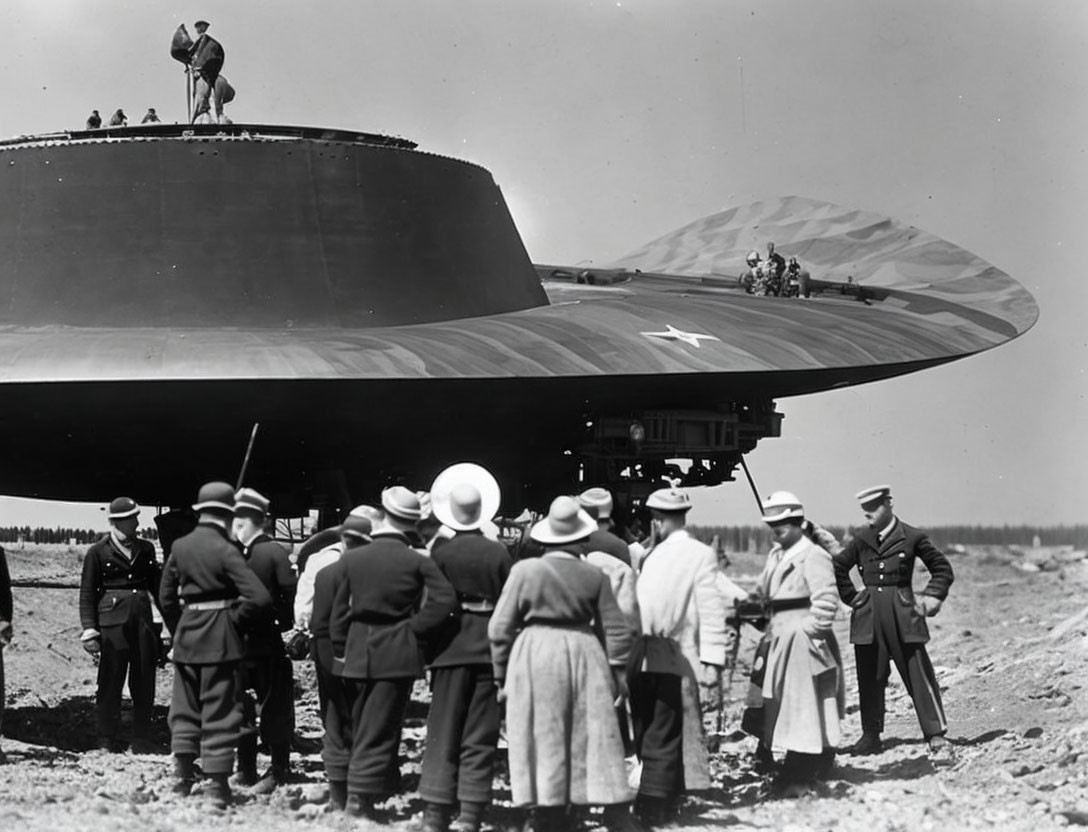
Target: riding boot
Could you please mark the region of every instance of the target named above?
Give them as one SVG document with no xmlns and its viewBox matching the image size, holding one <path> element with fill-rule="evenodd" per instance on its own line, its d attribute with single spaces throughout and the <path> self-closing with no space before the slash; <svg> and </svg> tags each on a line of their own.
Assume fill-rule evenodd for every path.
<svg viewBox="0 0 1088 832">
<path fill-rule="evenodd" d="M 258 781 L 257 766 L 257 751 L 258 743 L 256 734 L 248 734 L 240 737 L 237 750 L 237 772 L 233 779 L 234 784 L 240 787 L 246 787 L 253 786 Z"/>
<path fill-rule="evenodd" d="M 451 832 L 479 832 L 484 814 L 488 806 L 488 802 L 461 801 L 459 815 L 450 826 Z"/>
<path fill-rule="evenodd" d="M 329 804 L 335 810 L 342 810 L 345 808 L 347 799 L 347 781 L 329 780 Z"/>
<path fill-rule="evenodd" d="M 225 774 L 215 774 L 209 775 L 209 781 L 204 790 L 204 795 L 210 802 L 214 808 L 221 809 L 225 809 L 230 806 L 232 799 L 232 795 L 231 788 L 228 781 L 230 775 Z"/>
<path fill-rule="evenodd" d="M 180 796 L 188 796 L 192 789 L 195 777 L 194 765 L 196 754 L 180 754 L 175 754 L 175 782 L 172 788 L 173 792 Z"/>
<path fill-rule="evenodd" d="M 449 819 L 452 808 L 449 804 L 434 803 L 429 801 L 424 804 L 424 808 L 420 832 L 446 832 L 449 828 Z"/>
</svg>

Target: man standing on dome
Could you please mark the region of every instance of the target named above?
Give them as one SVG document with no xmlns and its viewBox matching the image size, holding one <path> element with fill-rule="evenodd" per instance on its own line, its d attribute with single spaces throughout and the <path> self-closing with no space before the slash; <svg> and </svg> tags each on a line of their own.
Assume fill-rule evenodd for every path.
<svg viewBox="0 0 1088 832">
<path fill-rule="evenodd" d="M 238 747 L 238 785 L 255 786 L 256 793 L 267 793 L 287 782 L 291 741 L 294 729 L 294 691 L 293 666 L 285 651 L 282 634 L 293 627 L 293 608 L 297 579 L 290 563 L 288 551 L 265 532 L 270 501 L 254 489 L 242 488 L 235 494 L 233 534 L 240 544 L 248 566 L 261 581 L 272 597 L 272 614 L 263 618 L 246 635 L 246 657 L 242 664 L 242 687 L 256 696 L 256 705 L 247 692 L 243 699 L 244 723 Z M 271 770 L 259 780 L 257 774 L 258 720 L 260 737 L 268 747 L 271 758 Z"/>
<path fill-rule="evenodd" d="M 721 672 L 726 660 L 726 609 L 716 583 L 717 562 L 713 549 L 691 537 L 684 527 L 691 502 L 687 493 L 673 487 L 653 492 L 645 503 L 652 515 L 653 538 L 660 541 L 643 559 L 636 589 L 643 631 L 629 663 L 630 704 L 634 726 L 635 749 L 644 764 L 635 809 L 642 822 L 655 827 L 669 822 L 684 791 L 710 788 L 709 764 L 699 702 L 699 685 L 709 691 L 720 691 Z"/>
<path fill-rule="evenodd" d="M 886 687 L 893 662 L 913 703 L 931 755 L 936 761 L 948 762 L 952 752 L 946 738 L 947 724 L 936 677 L 924 644 L 930 639 L 926 618 L 938 614 L 954 578 L 952 566 L 925 533 L 900 521 L 894 513 L 890 486 L 880 485 L 860 491 L 856 497 L 868 522 L 833 559 L 839 593 L 843 602 L 851 606 L 850 639 L 855 648 L 863 736 L 849 750 L 856 755 L 876 754 L 883 750 L 881 737 L 884 727 Z M 913 593 L 912 579 L 915 561 L 920 558 L 931 576 L 919 597 Z M 853 584 L 849 571 L 856 566 L 864 586 L 860 591 Z"/>
<path fill-rule="evenodd" d="M 92 545 L 86 553 L 81 578 L 79 611 L 83 630 L 81 637 L 82 646 L 90 654 L 99 656 L 96 701 L 96 724 L 98 749 L 118 752 L 122 691 L 127 677 L 133 706 L 132 749 L 135 753 L 154 753 L 157 749 L 150 737 L 157 661 L 160 647 L 159 625 L 153 620 L 152 601 L 157 606 L 161 574 L 153 544 L 137 537 L 140 508 L 129 497 L 117 497 L 109 506 L 110 533 Z"/>
<path fill-rule="evenodd" d="M 208 122 L 212 120 L 210 112 L 210 100 L 215 94 L 216 82 L 225 60 L 225 54 L 221 44 L 206 33 L 210 25 L 207 21 L 200 20 L 193 25 L 199 35 L 188 52 L 188 63 L 194 79 L 192 124 L 200 122 L 205 115 Z M 215 108 L 218 114 L 223 110 L 217 100 Z"/>
<path fill-rule="evenodd" d="M 174 686 L 169 718 L 175 762 L 175 794 L 188 796 L 195 780 L 195 759 L 200 756 L 204 775 L 209 781 L 203 791 L 216 807 L 224 808 L 231 803 L 230 778 L 242 723 L 242 713 L 238 693 L 238 664 L 246 657 L 244 634 L 270 611 L 272 598 L 230 539 L 230 524 L 234 513 L 235 491 L 228 483 L 214 482 L 202 486 L 193 510 L 199 514 L 196 529 L 175 541 L 163 574 L 160 597 L 163 615 L 173 635 Z"/>
</svg>

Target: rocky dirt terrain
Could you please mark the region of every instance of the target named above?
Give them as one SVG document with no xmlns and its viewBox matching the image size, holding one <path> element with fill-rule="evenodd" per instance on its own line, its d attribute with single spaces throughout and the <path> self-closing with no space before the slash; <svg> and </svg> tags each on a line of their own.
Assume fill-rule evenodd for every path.
<svg viewBox="0 0 1088 832">
<path fill-rule="evenodd" d="M 719 748 L 714 757 L 715 790 L 688 801 L 677 829 L 786 830 L 1041 830 L 1088 825 L 1088 569 L 1080 552 L 966 546 L 953 560 L 957 576 L 950 599 L 932 625 L 931 654 L 944 696 L 956 758 L 952 765 L 935 769 L 927 758 L 910 703 L 894 674 L 888 697 L 887 749 L 880 755 L 858 758 L 840 756 L 834 776 L 815 794 L 795 799 L 772 799 L 751 764 L 752 741 L 735 730 L 755 633 L 745 629 Z M 405 793 L 384 805 L 388 825 L 380 826 L 327 812 L 320 759 L 315 753 L 295 755 L 296 782 L 269 796 L 240 796 L 238 806 L 217 814 L 196 798 L 180 799 L 170 794 L 170 756 L 93 752 L 93 662 L 80 648 L 76 594 L 72 589 L 15 587 L 15 641 L 5 652 L 7 699 L 2 746 L 10 762 L 0 770 L 0 830 L 164 830 L 411 829 L 420 805 L 412 790 L 418 780 L 427 695 L 424 684 L 417 685 L 402 750 Z M 76 583 L 82 552 L 55 546 L 7 550 L 13 579 Z M 297 662 L 299 732 L 310 739 L 320 736 L 311 671 Z M 847 742 L 859 735 L 852 652 L 846 644 L 848 692 Z M 169 666 L 160 670 L 156 727 L 164 747 L 168 739 L 165 720 L 171 678 Z M 508 806 L 509 791 L 499 788 L 491 828 L 506 829 L 519 817 Z M 727 571 L 740 582 L 758 572 L 760 557 L 740 554 Z M 572 828 L 596 829 L 599 817 L 591 812 L 572 820 Z M 843 616 L 840 641 L 846 642 Z"/>
</svg>

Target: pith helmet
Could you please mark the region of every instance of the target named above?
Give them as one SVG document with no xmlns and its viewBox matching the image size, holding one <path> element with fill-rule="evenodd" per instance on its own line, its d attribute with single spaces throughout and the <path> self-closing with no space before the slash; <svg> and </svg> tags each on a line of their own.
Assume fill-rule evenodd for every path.
<svg viewBox="0 0 1088 832">
<path fill-rule="evenodd" d="M 793 493 L 785 491 L 776 491 L 763 502 L 763 518 L 765 523 L 774 524 L 793 519 L 804 520 L 804 509 L 802 503 Z"/>
<path fill-rule="evenodd" d="M 580 508 L 576 499 L 569 496 L 559 496 L 552 502 L 547 516 L 532 526 L 530 534 L 532 540 L 545 545 L 560 545 L 584 539 L 597 529 L 597 524 L 584 509 Z"/>
</svg>

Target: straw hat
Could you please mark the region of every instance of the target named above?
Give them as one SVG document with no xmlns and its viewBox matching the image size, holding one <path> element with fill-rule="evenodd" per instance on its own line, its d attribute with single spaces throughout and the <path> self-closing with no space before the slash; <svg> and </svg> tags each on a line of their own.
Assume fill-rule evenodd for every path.
<svg viewBox="0 0 1088 832">
<path fill-rule="evenodd" d="M 381 504 L 387 514 L 399 519 L 412 522 L 420 520 L 423 516 L 420 500 L 416 494 L 403 486 L 394 486 L 381 491 Z"/>
<path fill-rule="evenodd" d="M 597 523 L 578 503 L 574 497 L 560 496 L 552 502 L 547 516 L 532 527 L 530 534 L 532 540 L 545 545 L 559 545 L 584 539 L 597 529 Z"/>
<path fill-rule="evenodd" d="M 478 530 L 498 512 L 501 499 L 500 488 L 494 476 L 486 469 L 474 463 L 464 462 L 449 466 L 436 477 L 430 491 L 432 512 L 444 525 L 456 531 Z"/>
<path fill-rule="evenodd" d="M 856 498 L 862 506 L 884 500 L 891 496 L 891 489 L 890 485 L 878 485 L 864 489 L 856 494 Z"/>
</svg>

